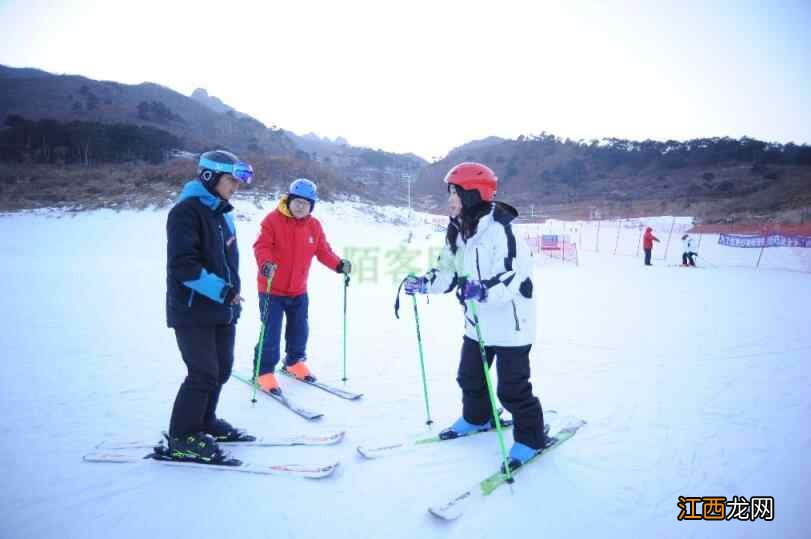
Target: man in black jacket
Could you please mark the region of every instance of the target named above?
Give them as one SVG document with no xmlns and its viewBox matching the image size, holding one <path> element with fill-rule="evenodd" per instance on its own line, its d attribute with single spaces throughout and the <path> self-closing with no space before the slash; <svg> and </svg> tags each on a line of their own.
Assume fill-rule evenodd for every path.
<svg viewBox="0 0 811 539">
<path fill-rule="evenodd" d="M 179 390 L 174 404 L 170 424 L 168 458 L 217 464 L 225 459 L 218 443 L 255 439 L 215 415 L 221 388 L 230 376 L 234 354 L 235 326 L 241 311 L 239 260 L 234 219 L 229 201 L 241 183 L 250 183 L 253 175 L 252 167 L 229 152 L 218 150 L 202 154 L 198 164 L 198 177 L 185 185 L 167 220 L 167 325 L 174 329 L 179 348 L 188 373 Z"/>
</svg>

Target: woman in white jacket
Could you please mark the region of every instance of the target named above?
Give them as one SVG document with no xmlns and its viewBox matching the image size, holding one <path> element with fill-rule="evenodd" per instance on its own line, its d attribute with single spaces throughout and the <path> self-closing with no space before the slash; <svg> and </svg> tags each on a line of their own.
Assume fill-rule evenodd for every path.
<svg viewBox="0 0 811 539">
<path fill-rule="evenodd" d="M 694 250 L 693 244 L 693 240 L 687 233 L 682 236 L 683 251 L 682 260 L 682 266 L 695 266 L 694 257 L 698 255 Z"/>
<path fill-rule="evenodd" d="M 451 438 L 490 428 L 492 415 L 474 319 L 467 305 L 468 300 L 477 302 L 477 314 L 489 365 L 497 358 L 498 386 L 496 395 L 513 417 L 515 443 L 510 451 L 510 467 L 518 467 L 545 447 L 543 412 L 540 402 L 533 394 L 530 382 L 529 353 L 535 337 L 536 309 L 532 279 L 533 262 L 525 244 L 514 236 L 510 223 L 519 215 L 514 208 L 506 204 L 493 201 L 498 179 L 490 168 L 478 163 L 463 163 L 454 167 L 445 177 L 449 192 L 450 219 L 445 246 L 438 259 L 438 266 L 421 277 L 409 277 L 405 283 L 406 293 L 447 293 L 455 290 L 463 309 L 465 330 L 457 379 L 463 394 L 463 414 L 451 427 L 439 434 L 444 438 Z"/>
</svg>

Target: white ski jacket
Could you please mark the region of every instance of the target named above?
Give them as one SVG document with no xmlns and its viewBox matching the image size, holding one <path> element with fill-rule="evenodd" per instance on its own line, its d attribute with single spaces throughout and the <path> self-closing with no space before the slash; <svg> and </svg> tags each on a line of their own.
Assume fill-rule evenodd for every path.
<svg viewBox="0 0 811 539">
<path fill-rule="evenodd" d="M 682 239 L 683 248 L 683 252 L 687 253 L 694 252 L 693 238 L 689 237 L 685 239 Z"/>
<path fill-rule="evenodd" d="M 447 244 L 438 258 L 438 266 L 424 275 L 428 280 L 428 293 L 435 294 L 452 292 L 457 287 L 457 299 L 462 294 L 459 286 L 466 275 L 470 279 L 482 281 L 488 292 L 483 302 L 477 302 L 477 312 L 484 343 L 488 346 L 522 346 L 534 343 L 536 322 L 536 302 L 533 293 L 532 273 L 534 266 L 531 254 L 525 242 L 514 236 L 510 223 L 518 214 L 516 210 L 507 204 L 495 202 L 490 213 L 479 220 L 476 234 L 465 242 L 459 234 L 456 241 L 457 249 L 455 255 Z M 465 336 L 477 341 L 477 334 L 470 308 L 464 304 Z"/>
</svg>

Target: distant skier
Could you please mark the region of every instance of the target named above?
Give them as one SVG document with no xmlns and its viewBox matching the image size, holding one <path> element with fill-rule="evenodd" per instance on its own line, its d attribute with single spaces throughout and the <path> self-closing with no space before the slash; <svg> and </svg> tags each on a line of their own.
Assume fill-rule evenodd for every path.
<svg viewBox="0 0 811 539">
<path fill-rule="evenodd" d="M 645 253 L 645 266 L 651 266 L 651 257 L 653 245 L 653 242 L 661 242 L 657 237 L 653 235 L 652 228 L 647 226 L 643 238 L 643 249 Z"/>
<path fill-rule="evenodd" d="M 221 389 L 230 376 L 234 354 L 235 326 L 241 311 L 239 258 L 234 220 L 230 213 L 233 209 L 229 201 L 240 185 L 252 182 L 253 168 L 229 152 L 218 150 L 201 154 L 198 165 L 198 178 L 186 184 L 167 218 L 167 325 L 174 329 L 178 346 L 188 371 L 175 399 L 169 429 L 168 454 L 171 458 L 217 464 L 225 457 L 217 442 L 241 441 L 255 439 L 215 415 Z"/>
<path fill-rule="evenodd" d="M 312 258 L 316 257 L 323 265 L 336 272 L 348 275 L 351 271 L 351 264 L 349 260 L 339 258 L 332 250 L 319 221 L 311 215 L 318 197 L 315 182 L 302 178 L 292 182 L 286 195 L 282 197 L 276 209 L 268 214 L 262 222 L 259 236 L 253 246 L 259 272 L 258 281 L 260 313 L 266 326 L 262 350 L 255 353 L 255 359 L 260 361 L 258 382 L 261 388 L 267 391 L 280 391 L 274 371 L 280 359 L 280 346 L 282 319 L 286 316 L 284 370 L 303 380 L 315 380 L 306 363 L 306 347 L 309 335 L 307 282 Z M 270 295 L 267 294 L 267 280 L 272 277 Z"/>
<path fill-rule="evenodd" d="M 489 428 L 493 419 L 477 334 L 467 302 L 475 301 L 489 365 L 497 358 L 498 398 L 514 418 L 514 442 L 509 454 L 511 469 L 521 465 L 545 448 L 544 420 L 540 401 L 533 395 L 530 377 L 529 353 L 534 341 L 536 320 L 536 308 L 531 277 L 533 266 L 526 244 L 514 235 L 511 224 L 519 213 L 511 206 L 494 200 L 498 179 L 490 168 L 478 163 L 461 163 L 450 170 L 445 178 L 449 193 L 450 222 L 447 229 L 445 246 L 438 259 L 438 267 L 419 277 L 408 277 L 404 283 L 407 294 L 446 293 L 454 290 L 464 310 L 465 330 L 457 379 L 462 391 L 463 415 L 451 426 L 440 433 L 441 437 L 450 438 Z"/>
<path fill-rule="evenodd" d="M 696 266 L 694 259 L 697 254 L 694 250 L 693 239 L 688 234 L 684 234 L 681 239 L 682 239 L 683 249 L 682 262 L 682 266 Z"/>
</svg>

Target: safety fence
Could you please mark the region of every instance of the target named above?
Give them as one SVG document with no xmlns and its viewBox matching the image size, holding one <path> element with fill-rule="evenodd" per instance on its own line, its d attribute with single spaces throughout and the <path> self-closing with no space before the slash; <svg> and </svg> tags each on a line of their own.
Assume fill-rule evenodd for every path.
<svg viewBox="0 0 811 539">
<path fill-rule="evenodd" d="M 692 236 L 694 251 L 698 252 L 698 266 L 735 267 L 791 270 L 811 273 L 811 223 L 789 225 L 772 223 L 762 224 L 695 224 L 692 217 L 662 216 L 624 219 L 572 221 L 550 220 L 534 223 L 520 223 L 515 225 L 516 235 L 521 237 L 539 257 L 540 261 L 555 259 L 565 262 L 581 263 L 583 253 L 597 253 L 618 256 L 643 257 L 642 238 L 648 226 L 659 241 L 654 243 L 653 260 L 670 264 L 680 264 L 683 251 L 682 239 L 685 234 Z M 447 223 L 447 216 L 432 215 L 427 217 L 425 222 L 432 225 L 437 231 L 443 231 Z"/>
<path fill-rule="evenodd" d="M 683 251 L 682 239 L 686 233 L 693 238 L 693 250 L 698 252 L 698 265 L 710 267 L 739 267 L 792 270 L 811 273 L 811 225 L 780 225 L 776 224 L 758 225 L 695 225 L 692 218 L 673 216 L 595 221 L 568 221 L 548 220 L 542 223 L 519 225 L 525 238 L 541 238 L 545 235 L 556 234 L 568 239 L 580 253 L 595 253 L 636 257 L 643 257 L 642 238 L 648 227 L 659 241 L 654 243 L 653 260 L 673 265 L 680 264 Z"/>
</svg>

